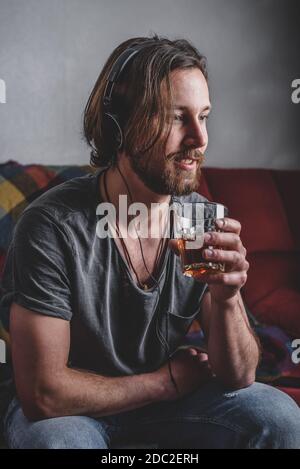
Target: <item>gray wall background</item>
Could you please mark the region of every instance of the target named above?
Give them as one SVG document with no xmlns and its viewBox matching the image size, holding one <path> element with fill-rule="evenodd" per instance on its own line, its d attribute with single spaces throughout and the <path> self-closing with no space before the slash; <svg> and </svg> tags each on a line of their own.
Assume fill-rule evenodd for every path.
<svg viewBox="0 0 300 469">
<path fill-rule="evenodd" d="M 206 166 L 241 167 L 300 168 L 299 148 L 300 144 L 300 106 L 291 102 L 291 82 L 300 76 L 300 37 L 299 26 L 300 0 L 48 0 L 0 0 L 0 78 L 6 82 L 6 103 L 0 103 L 0 163 L 12 158 L 22 163 L 67 164 L 85 164 L 89 162 L 89 150 L 82 138 L 82 118 L 84 106 L 104 62 L 114 47 L 129 37 L 154 32 L 174 38 L 183 36 L 191 40 L 208 58 L 213 109 L 209 123 L 209 145 L 206 157 Z"/>
</svg>

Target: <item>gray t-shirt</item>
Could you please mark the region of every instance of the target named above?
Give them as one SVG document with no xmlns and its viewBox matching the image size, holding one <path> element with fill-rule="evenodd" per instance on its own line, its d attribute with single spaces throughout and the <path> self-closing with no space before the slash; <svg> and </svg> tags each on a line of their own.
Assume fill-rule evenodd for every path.
<svg viewBox="0 0 300 469">
<path fill-rule="evenodd" d="M 166 362 L 166 351 L 163 343 L 168 334 L 169 352 L 173 353 L 182 343 L 189 327 L 199 311 L 202 297 L 208 286 L 182 275 L 179 257 L 168 248 L 163 261 L 158 280 L 161 293 L 159 300 L 157 285 L 146 291 L 137 286 L 124 259 L 112 238 L 100 239 L 95 232 L 99 217 L 96 213 L 97 205 L 101 202 L 98 187 L 98 178 L 103 169 L 99 169 L 96 173 L 72 179 L 47 191 L 24 210 L 16 225 L 12 242 L 9 248 L 2 284 L 2 298 L 0 304 L 1 317 L 9 325 L 9 308 L 13 301 L 34 312 L 70 321 L 71 337 L 69 366 L 95 371 L 107 376 L 120 376 L 154 371 Z M 193 192 L 180 201 L 203 201 L 208 200 Z"/>
</svg>

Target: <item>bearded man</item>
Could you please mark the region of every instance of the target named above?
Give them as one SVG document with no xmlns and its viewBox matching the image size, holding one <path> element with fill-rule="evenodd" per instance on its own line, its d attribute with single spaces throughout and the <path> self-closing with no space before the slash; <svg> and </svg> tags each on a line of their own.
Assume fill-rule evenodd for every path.
<svg viewBox="0 0 300 469">
<path fill-rule="evenodd" d="M 300 409 L 288 396 L 273 388 L 254 382 L 259 356 L 259 346 L 249 324 L 240 292 L 247 279 L 248 264 L 245 249 L 240 238 L 241 226 L 239 221 L 226 217 L 217 220 L 218 230 L 206 235 L 204 257 L 226 265 L 225 272 L 203 274 L 201 280 L 184 276 L 176 250 L 176 242 L 167 236 L 140 237 L 136 223 L 133 231 L 137 236 L 120 236 L 134 219 L 121 217 L 119 198 L 126 195 L 126 209 L 130 216 L 130 205 L 140 203 L 148 208 L 147 223 L 151 229 L 158 221 L 153 205 L 207 201 L 197 191 L 205 152 L 208 144 L 207 120 L 211 107 L 205 58 L 186 40 L 172 40 L 155 36 L 129 39 L 115 49 L 104 66 L 87 103 L 84 115 L 84 135 L 91 148 L 91 165 L 97 169 L 93 174 L 70 180 L 48 191 L 32 203 L 22 214 L 17 224 L 5 269 L 3 305 L 8 306 L 16 393 L 11 402 L 4 421 L 5 435 L 9 446 L 15 448 L 109 448 L 123 443 L 156 444 L 161 448 L 300 448 Z M 193 347 L 179 348 L 194 319 L 199 319 L 207 344 L 207 354 Z M 99 236 L 97 226 L 101 204 L 110 204 L 116 214 L 114 229 L 118 236 Z"/>
</svg>

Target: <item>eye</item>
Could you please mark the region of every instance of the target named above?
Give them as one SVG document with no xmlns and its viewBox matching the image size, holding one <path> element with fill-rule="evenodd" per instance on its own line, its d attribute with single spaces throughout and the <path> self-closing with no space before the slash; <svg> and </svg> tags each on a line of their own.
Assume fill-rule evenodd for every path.
<svg viewBox="0 0 300 469">
<path fill-rule="evenodd" d="M 182 121 L 184 120 L 184 116 L 179 114 L 174 114 L 174 115 L 173 117 L 175 121 Z"/>
<path fill-rule="evenodd" d="M 199 119 L 200 121 L 204 121 L 208 120 L 209 116 L 210 115 L 203 115 L 199 117 Z"/>
<path fill-rule="evenodd" d="M 184 114 L 174 114 L 173 117 L 173 121 L 178 124 L 185 125 L 186 125 L 188 121 L 188 117 Z"/>
</svg>

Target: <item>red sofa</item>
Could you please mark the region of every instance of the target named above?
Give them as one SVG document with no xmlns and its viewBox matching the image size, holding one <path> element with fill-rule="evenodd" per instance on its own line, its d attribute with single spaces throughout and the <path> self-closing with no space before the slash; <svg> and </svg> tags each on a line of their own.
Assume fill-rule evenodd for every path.
<svg viewBox="0 0 300 469">
<path fill-rule="evenodd" d="M 247 250 L 247 259 L 250 264 L 247 282 L 242 290 L 243 299 L 251 312 L 262 323 L 279 327 L 293 338 L 300 338 L 300 220 L 298 206 L 300 198 L 300 171 L 273 170 L 261 169 L 238 169 L 204 168 L 199 191 L 209 199 L 226 205 L 229 209 L 229 216 L 240 221 L 242 226 L 241 238 Z M 300 388 L 296 387 L 281 388 L 293 397 L 300 406 Z M 293 370 L 293 376 L 300 380 L 300 364 Z"/>
<path fill-rule="evenodd" d="M 300 339 L 300 218 L 298 218 L 297 205 L 300 195 L 300 171 L 279 171 L 260 169 L 239 169 L 203 168 L 199 192 L 211 200 L 225 204 L 229 209 L 229 216 L 240 221 L 242 225 L 241 238 L 247 250 L 247 258 L 250 264 L 247 282 L 242 291 L 245 303 L 258 320 L 266 324 L 278 326 L 290 336 Z M 92 170 L 89 166 L 65 166 L 21 165 L 13 160 L 0 165 L 0 277 L 12 231 L 18 216 L 30 202 L 51 187 L 73 177 L 81 176 Z M 300 404 L 300 387 L 290 387 L 284 389 Z M 294 376 L 300 377 L 300 365 L 294 371 Z M 191 330 L 200 329 L 195 322 Z"/>
</svg>

